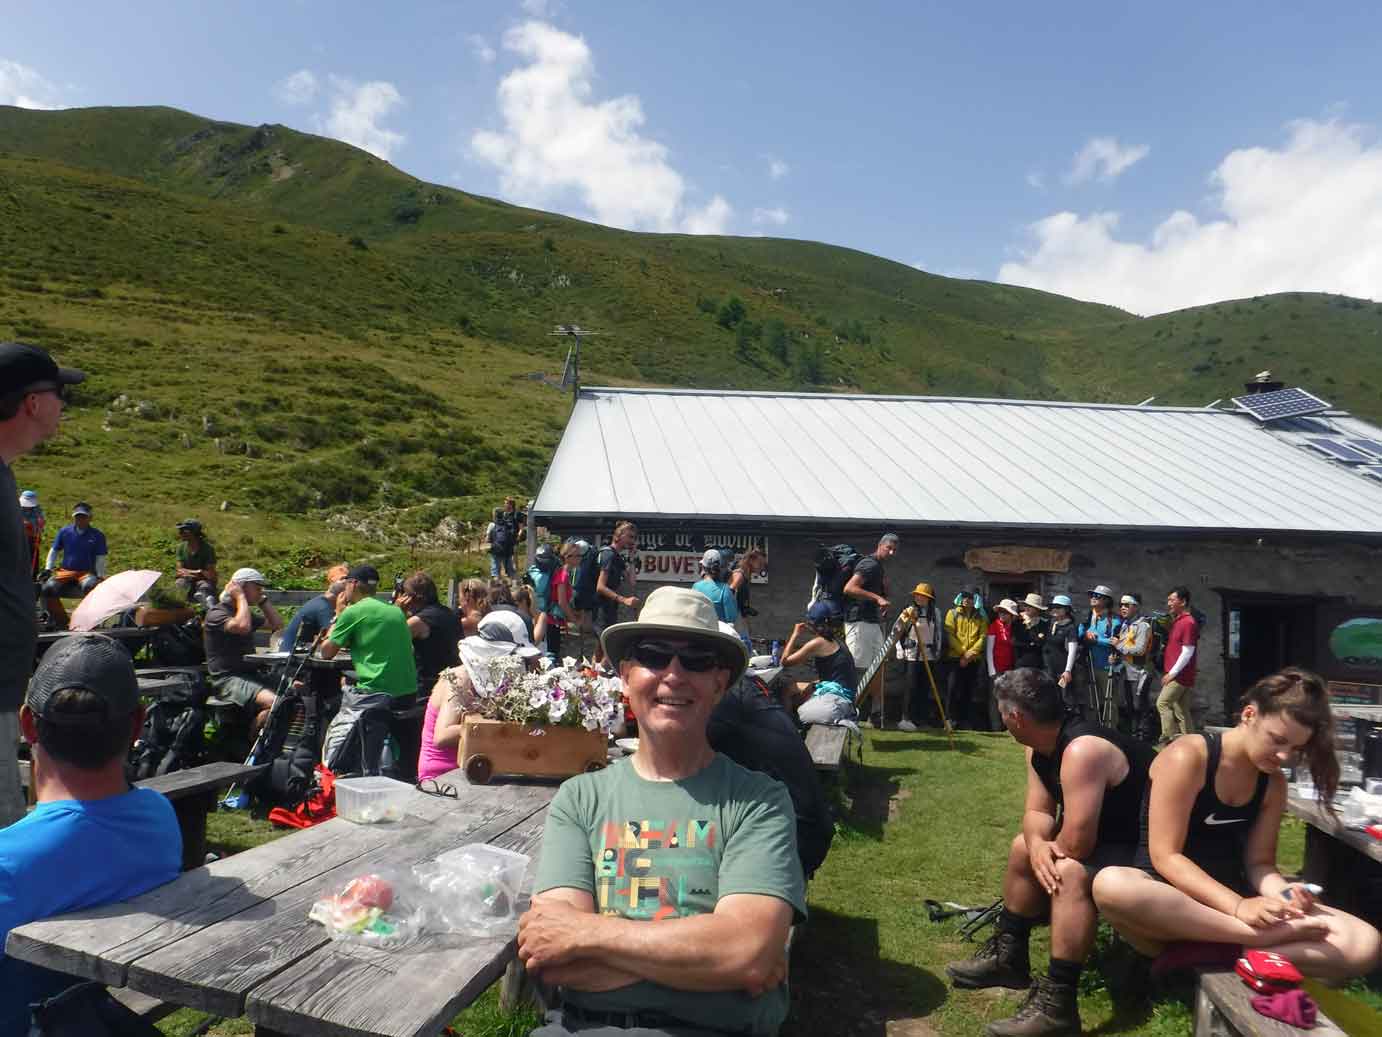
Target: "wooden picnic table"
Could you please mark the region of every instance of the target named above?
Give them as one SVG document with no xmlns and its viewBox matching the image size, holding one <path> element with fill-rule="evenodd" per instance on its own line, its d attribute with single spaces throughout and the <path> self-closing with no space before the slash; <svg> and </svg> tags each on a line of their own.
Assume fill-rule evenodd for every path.
<svg viewBox="0 0 1382 1037">
<path fill-rule="evenodd" d="M 513 934 L 459 943 L 432 936 L 397 952 L 329 939 L 324 928 L 306 917 L 314 900 L 336 893 L 356 876 L 387 868 L 406 868 L 463 844 L 484 843 L 529 854 L 536 861 L 546 809 L 556 786 L 518 783 L 472 786 L 459 769 L 437 780 L 455 787 L 459 798 L 413 793 L 403 821 L 359 826 L 338 818 L 185 873 L 175 881 L 124 902 L 32 923 L 11 930 L 5 949 L 12 957 L 226 1017 L 249 1016 L 259 1037 L 282 1034 L 358 1037 L 431 1037 L 498 978 L 515 953 Z"/>
<path fill-rule="evenodd" d="M 1287 813 L 1307 823 L 1305 853 L 1304 878 L 1324 886 L 1326 902 L 1361 917 L 1375 925 L 1382 925 L 1382 904 L 1378 903 L 1374 890 L 1382 888 L 1382 842 L 1361 831 L 1346 828 L 1314 799 L 1305 799 L 1288 792 Z"/>
<path fill-rule="evenodd" d="M 151 698 L 158 699 L 171 692 L 182 692 L 190 686 L 189 680 L 179 676 L 148 676 L 138 675 L 137 679 L 140 695 Z"/>
<path fill-rule="evenodd" d="M 345 671 L 353 668 L 353 663 L 349 652 L 342 652 L 329 659 L 323 658 L 315 654 L 308 657 L 306 663 L 309 668 L 337 671 Z M 247 662 L 267 666 L 284 663 L 290 659 L 290 653 L 283 651 L 265 651 L 244 654 L 243 659 Z"/>
</svg>

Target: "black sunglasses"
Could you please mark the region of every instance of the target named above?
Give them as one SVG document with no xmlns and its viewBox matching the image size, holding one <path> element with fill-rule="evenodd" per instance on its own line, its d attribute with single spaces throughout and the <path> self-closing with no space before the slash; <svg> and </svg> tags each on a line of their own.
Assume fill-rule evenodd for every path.
<svg viewBox="0 0 1382 1037">
<path fill-rule="evenodd" d="M 711 649 L 684 647 L 676 647 L 662 642 L 650 641 L 643 641 L 634 646 L 630 654 L 635 661 L 649 670 L 662 670 L 669 666 L 674 658 L 679 660 L 682 668 L 688 672 L 702 673 L 721 665 L 719 653 Z"/>
<path fill-rule="evenodd" d="M 433 779 L 424 779 L 416 783 L 415 788 L 424 794 L 448 797 L 454 799 L 458 798 L 457 788 L 448 783 L 440 783 Z"/>
</svg>

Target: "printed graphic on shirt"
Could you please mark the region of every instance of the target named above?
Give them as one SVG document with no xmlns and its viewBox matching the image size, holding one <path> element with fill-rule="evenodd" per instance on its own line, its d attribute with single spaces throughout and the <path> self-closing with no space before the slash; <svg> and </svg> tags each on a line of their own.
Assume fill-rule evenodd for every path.
<svg viewBox="0 0 1382 1037">
<path fill-rule="evenodd" d="M 645 819 L 605 822 L 601 827 L 601 843 L 596 852 L 595 871 L 599 912 L 635 919 L 653 920 L 704 913 L 713 909 L 718 896 L 718 832 L 714 821 L 691 819 L 671 822 Z"/>
</svg>

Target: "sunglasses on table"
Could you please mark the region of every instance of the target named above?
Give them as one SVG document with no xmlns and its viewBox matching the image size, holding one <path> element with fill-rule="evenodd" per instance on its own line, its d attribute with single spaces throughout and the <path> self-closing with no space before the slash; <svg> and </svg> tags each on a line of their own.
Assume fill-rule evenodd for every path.
<svg viewBox="0 0 1382 1037">
<path fill-rule="evenodd" d="M 435 779 L 425 779 L 416 783 L 415 788 L 425 794 L 457 799 L 458 795 L 457 789 L 449 783 L 440 783 Z"/>
<path fill-rule="evenodd" d="M 719 653 L 712 649 L 673 645 L 656 641 L 643 641 L 634 646 L 630 654 L 633 659 L 641 665 L 650 670 L 662 670 L 669 666 L 674 658 L 679 660 L 682 668 L 688 672 L 701 673 L 723 665 Z"/>
</svg>

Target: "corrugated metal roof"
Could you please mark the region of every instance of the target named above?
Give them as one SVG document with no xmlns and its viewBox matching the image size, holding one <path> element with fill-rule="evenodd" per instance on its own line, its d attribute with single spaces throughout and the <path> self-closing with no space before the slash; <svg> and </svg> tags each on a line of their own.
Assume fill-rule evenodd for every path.
<svg viewBox="0 0 1382 1037">
<path fill-rule="evenodd" d="M 1085 529 L 1135 528 L 1170 531 L 1249 531 L 1382 536 L 1382 484 L 1301 446 L 1309 429 L 1272 431 L 1237 411 L 1003 400 L 643 389 L 588 388 L 581 391 L 533 510 L 547 520 L 599 516 L 713 522 L 740 520 L 772 525 L 837 523 L 913 526 Z M 1380 435 L 1382 431 L 1346 414 L 1303 420 L 1334 423 L 1342 435 Z"/>
</svg>

